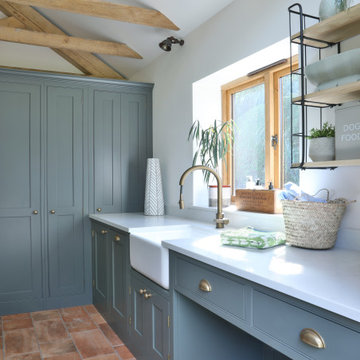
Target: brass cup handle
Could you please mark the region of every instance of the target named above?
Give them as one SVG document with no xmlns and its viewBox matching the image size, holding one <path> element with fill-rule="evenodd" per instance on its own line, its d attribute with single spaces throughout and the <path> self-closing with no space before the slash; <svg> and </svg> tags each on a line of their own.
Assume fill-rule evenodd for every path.
<svg viewBox="0 0 360 360">
<path fill-rule="evenodd" d="M 324 349 L 326 346 L 325 342 L 321 335 L 316 331 L 314 329 L 306 328 L 300 332 L 300 338 L 302 342 L 312 347 L 319 349 Z"/>
<path fill-rule="evenodd" d="M 101 234 L 104 235 L 108 233 L 108 231 L 106 230 L 101 230 Z"/>
<path fill-rule="evenodd" d="M 145 293 L 144 296 L 145 299 L 148 299 L 152 297 L 152 294 L 150 293 Z"/>
<path fill-rule="evenodd" d="M 57 212 L 54 210 L 50 210 L 50 214 L 55 214 Z"/>
<path fill-rule="evenodd" d="M 97 212 L 101 212 L 102 210 L 102 208 L 97 208 L 97 210 L 96 208 Z"/>
<path fill-rule="evenodd" d="M 119 235 L 115 235 L 114 240 L 116 242 L 120 242 L 121 238 Z"/>
<path fill-rule="evenodd" d="M 147 290 L 148 289 L 140 289 L 139 292 L 140 295 L 142 295 L 146 294 Z"/>
<path fill-rule="evenodd" d="M 202 279 L 199 284 L 199 289 L 204 292 L 210 292 L 212 291 L 212 287 L 210 283 L 206 279 Z"/>
<path fill-rule="evenodd" d="M 38 213 L 38 210 L 34 210 L 32 213 L 35 215 L 38 215 L 39 211 Z"/>
</svg>

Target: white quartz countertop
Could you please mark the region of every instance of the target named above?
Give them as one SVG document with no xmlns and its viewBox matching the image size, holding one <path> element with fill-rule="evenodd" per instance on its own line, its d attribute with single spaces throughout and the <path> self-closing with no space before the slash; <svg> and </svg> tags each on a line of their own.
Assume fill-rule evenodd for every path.
<svg viewBox="0 0 360 360">
<path fill-rule="evenodd" d="M 166 216 L 146 216 L 141 213 L 120 213 L 118 214 L 95 214 L 88 216 L 92 219 L 113 227 L 122 231 L 130 233 L 138 229 L 149 227 L 154 227 L 176 225 L 182 225 L 195 223 L 197 224 L 200 222 L 195 222 L 185 219 L 176 217 Z"/>
<path fill-rule="evenodd" d="M 191 224 L 201 227 L 207 231 L 205 236 L 203 231 L 199 233 L 199 237 L 170 240 L 161 242 L 164 247 L 203 262 L 220 269 L 262 285 L 351 319 L 360 322 L 360 252 L 351 250 L 336 248 L 329 250 L 308 250 L 285 246 L 262 250 L 255 250 L 224 246 L 220 242 L 220 230 L 215 229 L 214 224 L 205 224 L 174 217 L 151 217 L 140 214 L 104 214 L 90 216 L 90 218 L 130 233 L 140 228 L 174 225 Z"/>
</svg>

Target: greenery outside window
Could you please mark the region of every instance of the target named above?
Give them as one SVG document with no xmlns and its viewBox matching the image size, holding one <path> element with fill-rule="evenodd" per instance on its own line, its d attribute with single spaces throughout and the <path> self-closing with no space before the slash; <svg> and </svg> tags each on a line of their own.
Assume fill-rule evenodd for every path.
<svg viewBox="0 0 360 360">
<path fill-rule="evenodd" d="M 254 180 L 258 179 L 267 187 L 271 181 L 276 188 L 281 188 L 288 180 L 299 184 L 299 170 L 290 168 L 291 164 L 291 88 L 290 63 L 290 58 L 287 61 L 279 65 L 274 66 L 250 76 L 243 77 L 222 86 L 223 122 L 232 119 L 234 123 L 234 141 L 231 152 L 227 155 L 227 166 L 223 167 L 223 183 L 232 186 L 233 191 L 238 188 L 245 188 L 246 177 L 250 175 Z M 293 97 L 299 92 L 300 76 L 293 75 Z M 299 111 L 298 107 L 293 106 L 293 127 L 298 128 Z M 297 158 L 298 145 L 295 138 L 293 146 L 293 158 Z M 293 58 L 293 68 L 297 68 L 297 58 Z"/>
</svg>

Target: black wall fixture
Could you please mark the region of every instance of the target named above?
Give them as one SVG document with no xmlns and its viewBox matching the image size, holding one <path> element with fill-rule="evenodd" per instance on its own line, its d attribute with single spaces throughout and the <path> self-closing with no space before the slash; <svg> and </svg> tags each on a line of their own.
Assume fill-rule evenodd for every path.
<svg viewBox="0 0 360 360">
<path fill-rule="evenodd" d="M 180 40 L 175 38 L 176 37 L 171 36 L 159 43 L 159 47 L 163 50 L 167 52 L 170 52 L 172 47 L 172 44 L 179 44 L 181 47 L 184 43 L 184 40 Z"/>
</svg>

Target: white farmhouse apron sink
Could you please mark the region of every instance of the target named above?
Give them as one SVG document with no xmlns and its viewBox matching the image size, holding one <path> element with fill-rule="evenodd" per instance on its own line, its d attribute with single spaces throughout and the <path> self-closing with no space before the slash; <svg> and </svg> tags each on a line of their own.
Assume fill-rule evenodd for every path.
<svg viewBox="0 0 360 360">
<path fill-rule="evenodd" d="M 213 234 L 213 231 L 192 225 L 172 225 L 170 226 L 163 226 L 137 229 L 132 233 L 130 235 L 130 262 L 132 267 L 136 270 L 164 288 L 169 290 L 169 250 L 162 246 L 162 241 L 166 241 L 180 239 L 187 239 L 191 240 L 208 236 Z"/>
</svg>

